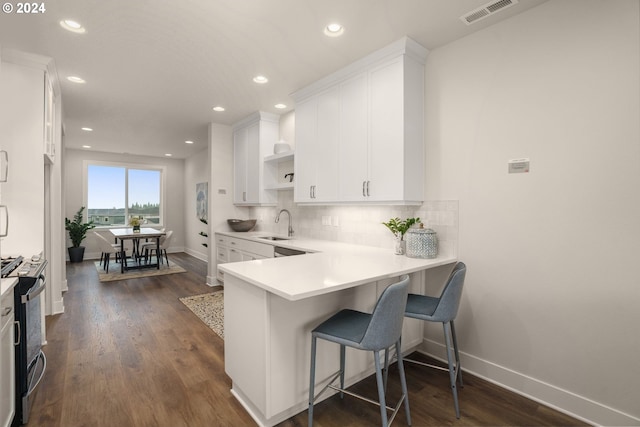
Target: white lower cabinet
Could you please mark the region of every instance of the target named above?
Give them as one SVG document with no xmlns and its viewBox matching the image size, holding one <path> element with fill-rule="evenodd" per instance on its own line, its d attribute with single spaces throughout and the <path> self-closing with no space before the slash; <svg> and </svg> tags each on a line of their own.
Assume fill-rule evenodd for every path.
<svg viewBox="0 0 640 427">
<path fill-rule="evenodd" d="M 225 319 L 225 371 L 232 380 L 232 392 L 253 415 L 260 425 L 275 425 L 307 408 L 308 402 L 311 330 L 327 318 L 346 307 L 366 312 L 372 311 L 382 291 L 398 278 L 387 279 L 296 301 L 287 300 L 251 284 L 233 275 L 229 275 L 224 297 Z M 373 355 L 369 352 L 346 348 L 345 384 L 349 386 L 374 373 Z M 339 369 L 338 345 L 319 339 L 317 350 L 316 377 L 320 383 Z M 423 342 L 422 322 L 415 319 L 405 319 L 402 338 L 403 352 L 411 351 Z M 411 274 L 411 292 L 422 293 L 423 272 Z M 323 398 L 331 396 L 327 392 Z"/>
<path fill-rule="evenodd" d="M 15 377 L 14 314 L 14 300 L 12 291 L 7 291 L 0 300 L 1 327 L 0 350 L 0 427 L 7 427 L 11 425 L 15 412 Z"/>
<path fill-rule="evenodd" d="M 258 259 L 273 258 L 274 254 L 274 247 L 269 244 L 261 243 L 245 239 L 232 237 L 222 234 L 216 233 L 215 237 L 217 258 L 216 256 L 217 265 L 233 262 L 249 261 Z M 217 268 L 217 278 L 220 282 L 224 282 L 224 272 Z"/>
</svg>

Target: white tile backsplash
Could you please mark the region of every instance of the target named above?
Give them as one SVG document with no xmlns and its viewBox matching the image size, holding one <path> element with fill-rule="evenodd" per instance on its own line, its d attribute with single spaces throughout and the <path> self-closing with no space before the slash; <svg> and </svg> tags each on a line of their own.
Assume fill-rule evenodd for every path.
<svg viewBox="0 0 640 427">
<path fill-rule="evenodd" d="M 394 235 L 381 223 L 395 217 L 405 218 L 420 217 L 426 226 L 434 229 L 437 233 L 440 253 L 457 255 L 458 223 L 458 201 L 427 201 L 421 206 L 374 206 L 368 205 L 346 206 L 310 206 L 293 204 L 293 191 L 279 191 L 278 207 L 250 207 L 248 213 L 249 217 L 258 219 L 255 230 L 283 235 L 287 234 L 288 219 L 286 214 L 281 215 L 280 223 L 275 223 L 275 219 L 280 209 L 287 209 L 292 213 L 294 237 L 301 237 L 334 241 L 386 248 L 394 248 Z M 323 225 L 323 217 L 330 217 L 332 225 Z"/>
</svg>

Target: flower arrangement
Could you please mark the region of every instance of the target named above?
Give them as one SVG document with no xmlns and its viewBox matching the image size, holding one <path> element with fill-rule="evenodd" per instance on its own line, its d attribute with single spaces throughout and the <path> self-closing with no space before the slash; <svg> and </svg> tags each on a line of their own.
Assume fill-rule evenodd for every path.
<svg viewBox="0 0 640 427">
<path fill-rule="evenodd" d="M 402 220 L 396 217 L 391 219 L 387 222 L 381 223 L 386 226 L 399 240 L 403 240 L 404 235 L 408 230 L 413 225 L 420 222 L 420 218 L 409 218 Z"/>
<path fill-rule="evenodd" d="M 142 219 L 136 216 L 132 217 L 131 217 L 128 224 L 134 227 L 138 227 L 141 225 Z"/>
</svg>

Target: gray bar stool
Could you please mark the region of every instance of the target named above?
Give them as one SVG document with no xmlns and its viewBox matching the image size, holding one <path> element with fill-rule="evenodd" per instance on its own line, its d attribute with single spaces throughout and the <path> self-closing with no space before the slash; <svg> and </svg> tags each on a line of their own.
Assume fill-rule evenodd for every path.
<svg viewBox="0 0 640 427">
<path fill-rule="evenodd" d="M 384 290 L 371 314 L 348 309 L 340 311 L 314 329 L 312 333 L 308 421 L 309 426 L 313 426 L 313 408 L 315 400 L 328 388 L 339 391 L 342 399 L 344 393 L 380 406 L 382 426 L 386 427 L 393 421 L 403 401 L 408 425 L 411 425 L 410 413 L 407 388 L 401 352 L 401 337 L 404 314 L 408 292 L 409 276 L 400 277 L 400 282 L 391 285 Z M 351 392 L 344 389 L 345 351 L 345 346 L 373 352 L 375 365 L 379 401 L 377 402 Z M 334 375 L 326 386 L 315 397 L 314 393 L 315 379 L 316 344 L 318 338 L 340 344 L 340 370 Z M 398 365 L 402 390 L 402 396 L 394 408 L 387 407 L 385 401 L 385 390 L 380 363 L 380 351 L 385 349 L 385 373 L 387 369 L 388 351 L 394 343 L 398 357 Z M 334 386 L 334 381 L 340 377 L 340 387 Z M 387 418 L 387 410 L 392 411 L 390 419 Z"/>
<path fill-rule="evenodd" d="M 454 402 L 456 417 L 460 419 L 460 413 L 456 383 L 458 378 L 461 386 L 463 386 L 462 373 L 460 369 L 460 360 L 454 324 L 454 320 L 457 314 L 461 298 L 466 272 L 466 265 L 462 262 L 458 262 L 451 273 L 439 298 L 413 294 L 409 294 L 404 316 L 431 322 L 442 322 L 444 331 L 448 364 L 448 369 L 418 361 L 405 358 L 406 361 L 442 370 L 449 371 L 450 381 Z M 452 342 L 454 357 L 451 355 Z"/>
</svg>

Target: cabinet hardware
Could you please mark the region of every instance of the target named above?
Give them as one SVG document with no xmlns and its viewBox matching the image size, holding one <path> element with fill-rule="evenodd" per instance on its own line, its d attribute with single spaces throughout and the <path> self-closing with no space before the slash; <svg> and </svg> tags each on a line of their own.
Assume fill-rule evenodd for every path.
<svg viewBox="0 0 640 427">
<path fill-rule="evenodd" d="M 362 196 L 365 197 L 366 197 L 365 189 L 366 183 L 366 181 L 363 181 L 362 184 Z"/>
<path fill-rule="evenodd" d="M 4 307 L 2 312 L 1 317 L 5 317 L 9 315 L 13 310 L 13 307 Z"/>
<path fill-rule="evenodd" d="M 16 340 L 17 339 L 14 343 L 14 346 L 16 346 L 20 345 L 20 341 L 21 333 L 20 324 L 18 321 L 14 321 L 14 324 L 17 329 L 15 336 Z"/>
<path fill-rule="evenodd" d="M 370 181 L 366 181 L 366 196 L 369 197 L 370 195 L 369 189 L 370 183 Z"/>
<path fill-rule="evenodd" d="M 8 152 L 4 150 L 1 150 L 0 153 L 4 159 L 2 163 L 2 175 L 0 178 L 0 182 L 7 182 L 8 180 L 8 169 L 9 163 Z"/>
<path fill-rule="evenodd" d="M 9 222 L 9 218 L 8 207 L 5 205 L 0 205 L 0 210 L 1 208 L 4 212 L 5 219 L 4 223 L 6 228 L 5 230 L 0 230 L 0 237 L 6 237 L 8 236 Z"/>
</svg>

